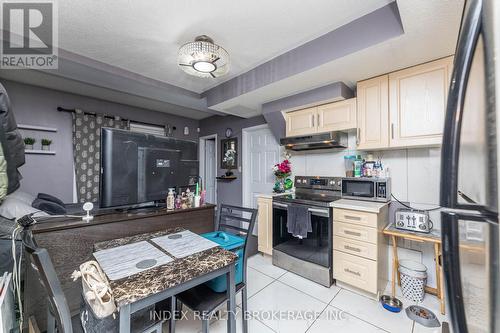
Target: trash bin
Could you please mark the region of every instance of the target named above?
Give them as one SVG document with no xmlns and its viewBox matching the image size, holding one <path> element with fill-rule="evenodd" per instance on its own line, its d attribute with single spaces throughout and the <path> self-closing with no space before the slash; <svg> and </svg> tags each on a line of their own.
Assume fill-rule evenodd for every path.
<svg viewBox="0 0 500 333">
<path fill-rule="evenodd" d="M 238 284 L 242 282 L 243 278 L 243 262 L 244 250 L 243 248 L 245 240 L 244 238 L 225 232 L 221 231 L 212 232 L 203 234 L 201 236 L 219 244 L 223 248 L 230 251 L 234 252 L 238 257 L 236 264 L 235 273 L 235 283 Z M 227 288 L 226 276 L 224 275 L 216 278 L 205 283 L 207 286 L 216 292 L 225 292 Z"/>
<path fill-rule="evenodd" d="M 422 302 L 424 298 L 425 294 L 425 286 L 427 282 L 427 270 L 426 266 L 418 262 L 410 260 L 400 260 L 398 270 L 400 274 L 401 280 L 401 285 L 403 296 L 408 299 L 417 302 Z"/>
</svg>

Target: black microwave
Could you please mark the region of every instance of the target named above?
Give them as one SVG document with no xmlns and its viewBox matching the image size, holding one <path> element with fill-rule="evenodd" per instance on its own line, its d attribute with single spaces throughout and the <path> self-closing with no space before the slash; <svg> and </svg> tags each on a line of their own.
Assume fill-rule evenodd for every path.
<svg viewBox="0 0 500 333">
<path fill-rule="evenodd" d="M 350 177 L 346 178 L 342 178 L 342 192 L 341 194 L 342 198 L 360 200 L 383 202 L 387 202 L 391 200 L 391 185 L 390 178 L 354 177 Z"/>
</svg>

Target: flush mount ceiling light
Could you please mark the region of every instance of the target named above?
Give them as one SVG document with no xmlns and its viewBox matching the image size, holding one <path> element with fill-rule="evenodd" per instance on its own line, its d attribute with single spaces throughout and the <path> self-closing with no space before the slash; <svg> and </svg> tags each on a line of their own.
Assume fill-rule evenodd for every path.
<svg viewBox="0 0 500 333">
<path fill-rule="evenodd" d="M 208 77 L 215 78 L 223 75 L 227 73 L 229 69 L 229 55 L 225 49 L 220 46 L 215 44 L 211 38 L 205 35 L 202 35 L 195 38 L 195 41 L 185 44 L 179 49 L 178 58 L 178 65 L 188 74 L 200 77 Z"/>
</svg>

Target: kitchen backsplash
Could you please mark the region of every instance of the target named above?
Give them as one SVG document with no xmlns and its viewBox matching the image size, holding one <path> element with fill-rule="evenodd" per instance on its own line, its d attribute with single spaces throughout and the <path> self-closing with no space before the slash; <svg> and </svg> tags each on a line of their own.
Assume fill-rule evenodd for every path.
<svg viewBox="0 0 500 333">
<path fill-rule="evenodd" d="M 402 202 L 409 202 L 414 208 L 434 208 L 439 204 L 440 168 L 440 162 L 441 148 L 413 148 L 407 149 L 376 151 L 370 151 L 376 159 L 380 156 L 385 168 L 389 168 L 392 185 L 392 194 Z M 292 152 L 291 158 L 293 175 L 320 176 L 345 176 L 344 155 L 366 154 L 368 152 L 356 152 L 355 147 L 355 134 L 350 133 L 348 139 L 349 149 L 343 150 Z M 399 243 L 399 257 L 420 261 L 428 267 L 428 283 L 435 286 L 435 280 L 433 254 L 433 248 L 416 242 L 407 241 Z M 430 216 L 436 229 L 440 228 L 439 211 L 431 211 Z M 388 255 L 392 260 L 392 253 L 389 248 Z"/>
<path fill-rule="evenodd" d="M 408 149 L 377 151 L 370 151 L 375 158 L 381 157 L 384 167 L 389 169 L 392 180 L 392 193 L 400 200 L 422 205 L 417 206 L 423 208 L 437 205 L 439 201 L 440 158 L 441 148 L 413 148 Z M 366 152 L 358 152 L 354 149 L 355 145 L 355 134 L 350 134 L 348 138 L 349 150 L 339 150 L 292 152 L 291 162 L 294 175 L 318 176 L 345 176 L 344 155 L 366 154 Z"/>
</svg>

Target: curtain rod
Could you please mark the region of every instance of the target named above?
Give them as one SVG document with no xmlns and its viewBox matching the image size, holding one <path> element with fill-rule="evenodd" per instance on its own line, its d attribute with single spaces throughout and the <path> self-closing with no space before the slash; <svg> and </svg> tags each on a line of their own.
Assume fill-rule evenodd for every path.
<svg viewBox="0 0 500 333">
<path fill-rule="evenodd" d="M 155 126 L 166 127 L 170 125 L 168 124 L 162 125 L 140 121 L 133 120 L 120 117 L 120 120 L 127 122 L 132 122 L 141 124 L 146 125 Z M 57 109 L 60 112 L 66 112 L 75 113 L 77 109 L 72 109 L 64 108 L 59 106 Z M 94 112 L 89 112 L 83 111 L 83 114 L 95 116 L 98 114 Z M 105 118 L 111 119 L 115 119 L 115 116 L 101 115 Z M 172 126 L 172 130 L 176 130 L 176 126 Z"/>
</svg>

